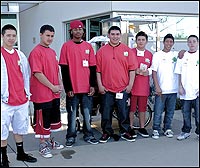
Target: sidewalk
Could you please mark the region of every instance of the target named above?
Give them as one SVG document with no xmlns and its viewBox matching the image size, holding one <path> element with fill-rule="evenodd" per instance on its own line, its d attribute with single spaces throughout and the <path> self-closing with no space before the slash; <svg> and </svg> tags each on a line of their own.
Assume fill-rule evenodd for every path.
<svg viewBox="0 0 200 168">
<path fill-rule="evenodd" d="M 192 116 L 193 127 L 191 136 L 188 139 L 181 141 L 176 140 L 177 135 L 179 134 L 182 126 L 182 115 L 180 110 L 175 112 L 173 123 L 173 130 L 175 134 L 173 138 L 168 138 L 162 135 L 157 141 L 151 138 L 143 138 L 138 135 L 135 142 L 128 142 L 124 140 L 115 141 L 111 139 L 105 144 L 100 143 L 96 145 L 92 145 L 83 141 L 82 133 L 78 134 L 77 141 L 72 148 L 65 148 L 61 150 L 52 150 L 54 157 L 49 159 L 43 158 L 38 152 L 38 141 L 34 138 L 34 134 L 30 133 L 24 137 L 24 145 L 25 151 L 31 154 L 39 160 L 35 163 L 29 163 L 16 160 L 16 149 L 15 144 L 13 140 L 12 134 L 10 134 L 9 139 L 9 145 L 8 149 L 9 155 L 10 167 L 98 167 L 109 167 L 113 166 L 118 167 L 169 167 L 173 166 L 176 167 L 199 167 L 199 140 L 194 132 L 194 119 Z M 63 130 L 53 134 L 57 140 L 63 144 L 65 144 L 66 126 L 66 112 L 62 116 Z M 96 118 L 92 123 L 96 138 L 101 138 L 100 119 Z M 117 121 L 113 120 L 113 128 L 118 132 Z M 152 123 L 146 128 L 151 136 L 152 131 L 151 127 Z"/>
</svg>

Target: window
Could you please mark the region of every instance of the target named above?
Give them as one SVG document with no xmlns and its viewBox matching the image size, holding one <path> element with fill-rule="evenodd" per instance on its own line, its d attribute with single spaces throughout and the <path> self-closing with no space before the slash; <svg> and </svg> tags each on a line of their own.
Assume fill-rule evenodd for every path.
<svg viewBox="0 0 200 168">
<path fill-rule="evenodd" d="M 3 26 L 7 24 L 11 24 L 16 27 L 18 33 L 17 18 L 16 14 L 1 14 L 1 30 Z M 18 42 L 17 42 L 19 38 L 19 37 L 18 35 L 17 40 L 14 47 L 17 48 L 18 48 Z M 1 47 L 2 45 L 2 39 L 1 41 Z"/>
</svg>

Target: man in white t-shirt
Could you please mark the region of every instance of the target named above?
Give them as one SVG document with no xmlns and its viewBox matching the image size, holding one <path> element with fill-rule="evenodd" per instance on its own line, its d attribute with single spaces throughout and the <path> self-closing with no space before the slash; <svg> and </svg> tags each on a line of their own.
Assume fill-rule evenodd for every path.
<svg viewBox="0 0 200 168">
<path fill-rule="evenodd" d="M 195 132 L 199 137 L 199 52 L 198 47 L 199 43 L 198 38 L 196 35 L 190 35 L 187 40 L 187 44 L 189 48 L 189 50 L 185 53 L 183 58 L 182 59 L 178 59 L 177 62 L 175 69 L 175 73 L 179 74 L 179 90 L 180 98 L 182 101 L 183 125 L 181 134 L 177 137 L 178 140 L 182 140 L 187 138 L 190 136 L 191 128 L 192 128 L 191 123 L 191 112 L 193 107 L 194 109 L 195 123 L 196 127 Z"/>
<path fill-rule="evenodd" d="M 153 131 L 152 138 L 157 139 L 159 138 L 160 132 L 161 131 L 162 115 L 163 111 L 165 111 L 165 113 L 163 123 L 163 127 L 164 135 L 170 138 L 174 136 L 173 135 L 171 124 L 173 119 L 176 103 L 177 94 L 178 90 L 178 74 L 174 74 L 174 70 L 178 55 L 178 52 L 174 51 L 171 51 L 172 48 L 174 44 L 174 38 L 171 34 L 167 34 L 164 38 L 163 42 L 164 46 L 163 50 L 161 50 L 157 52 L 153 55 L 152 65 L 151 65 L 153 81 L 154 81 L 155 93 L 156 94 L 155 99 L 154 113 L 153 122 Z"/>
</svg>

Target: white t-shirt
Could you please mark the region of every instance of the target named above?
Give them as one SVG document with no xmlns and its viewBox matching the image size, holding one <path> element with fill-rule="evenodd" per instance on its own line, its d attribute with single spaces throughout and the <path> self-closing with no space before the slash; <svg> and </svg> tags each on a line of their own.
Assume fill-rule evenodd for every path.
<svg viewBox="0 0 200 168">
<path fill-rule="evenodd" d="M 181 80 L 185 93 L 184 95 L 180 95 L 180 99 L 188 100 L 192 100 L 196 99 L 199 94 L 198 91 L 199 93 L 199 51 L 198 49 L 195 53 L 191 53 L 187 52 L 184 53 L 184 57 L 182 59 L 178 59 L 174 72 L 178 74 L 181 74 Z"/>
<path fill-rule="evenodd" d="M 157 77 L 159 85 L 162 91 L 162 94 L 177 93 L 178 93 L 178 74 L 175 74 L 174 71 L 175 66 L 177 61 L 178 53 L 177 51 L 164 52 L 161 50 L 157 52 L 153 54 L 153 56 L 151 68 L 152 70 L 157 72 Z"/>
</svg>

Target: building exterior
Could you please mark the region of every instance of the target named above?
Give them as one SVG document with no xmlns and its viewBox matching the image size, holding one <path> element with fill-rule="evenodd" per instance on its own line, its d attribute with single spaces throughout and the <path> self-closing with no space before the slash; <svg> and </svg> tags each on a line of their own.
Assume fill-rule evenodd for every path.
<svg viewBox="0 0 200 168">
<path fill-rule="evenodd" d="M 54 48 L 58 56 L 60 55 L 60 50 L 63 43 L 69 39 L 69 22 L 72 20 L 79 19 L 83 21 L 86 29 L 86 35 L 85 40 L 89 41 L 93 37 L 107 34 L 108 28 L 112 25 L 117 25 L 121 27 L 122 31 L 122 41 L 131 47 L 134 47 L 134 35 L 141 30 L 145 31 L 149 37 L 148 49 L 154 52 L 162 48 L 162 38 L 168 33 L 172 33 L 175 37 L 175 44 L 174 49 L 177 50 L 187 48 L 186 43 L 186 39 L 188 35 L 193 34 L 199 35 L 199 1 L 1 1 L 1 26 L 7 23 L 13 23 L 18 29 L 18 41 L 15 47 L 20 49 L 28 56 L 33 47 L 40 41 L 39 36 L 39 29 L 44 24 L 50 24 L 54 27 L 56 32 L 54 41 L 51 47 Z"/>
</svg>

